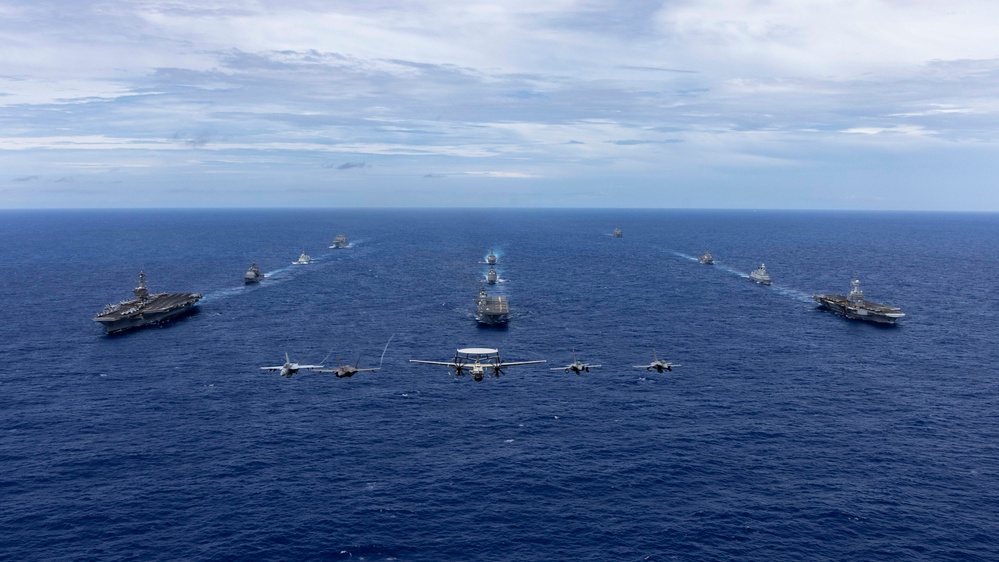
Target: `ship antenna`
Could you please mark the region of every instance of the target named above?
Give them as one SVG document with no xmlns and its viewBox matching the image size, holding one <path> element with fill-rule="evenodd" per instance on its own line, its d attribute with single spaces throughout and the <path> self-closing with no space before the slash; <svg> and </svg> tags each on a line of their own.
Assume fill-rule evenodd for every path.
<svg viewBox="0 0 999 562">
<path fill-rule="evenodd" d="M 138 286 L 132 291 L 138 299 L 144 301 L 148 296 L 148 290 L 146 286 L 146 283 L 144 271 L 140 270 L 139 277 Z"/>
</svg>

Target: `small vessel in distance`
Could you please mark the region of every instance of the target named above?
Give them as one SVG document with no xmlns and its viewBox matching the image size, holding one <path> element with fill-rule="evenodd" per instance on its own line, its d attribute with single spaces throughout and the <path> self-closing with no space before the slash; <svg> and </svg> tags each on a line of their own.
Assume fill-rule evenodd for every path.
<svg viewBox="0 0 999 562">
<path fill-rule="evenodd" d="M 489 265 L 495 265 L 497 262 L 497 257 L 491 249 L 489 254 L 486 258 L 486 260 Z"/>
<path fill-rule="evenodd" d="M 623 236 L 623 234 L 620 228 L 614 228 L 612 232 L 612 236 L 618 238 L 624 237 Z"/>
<path fill-rule="evenodd" d="M 312 258 L 303 251 L 298 260 L 292 263 L 298 265 L 306 265 L 311 263 Z"/>
<path fill-rule="evenodd" d="M 264 275 L 259 268 L 256 263 L 252 263 L 246 272 L 244 276 L 244 284 L 250 284 L 259 283 L 264 277 Z"/>
<path fill-rule="evenodd" d="M 760 267 L 756 269 L 749 274 L 749 279 L 757 283 L 765 285 L 771 285 L 772 281 L 766 270 L 765 265 L 761 263 Z"/>
<path fill-rule="evenodd" d="M 495 269 L 491 267 L 487 273 L 486 279 L 488 284 L 496 284 L 498 279 L 498 275 Z"/>
<path fill-rule="evenodd" d="M 344 234 L 338 234 L 334 239 L 329 248 L 334 249 L 343 249 L 349 247 L 349 242 L 347 238 Z"/>
<path fill-rule="evenodd" d="M 477 323 L 485 325 L 505 325 L 509 318 L 509 305 L 506 297 L 498 296 L 489 296 L 486 292 L 485 287 L 481 287 L 478 297 L 476 299 L 476 312 L 475 316 Z"/>
<path fill-rule="evenodd" d="M 707 248 L 705 252 L 698 260 L 701 264 L 713 265 L 714 263 L 713 257 Z"/>
<path fill-rule="evenodd" d="M 855 319 L 878 323 L 892 324 L 906 315 L 898 308 L 865 300 L 863 292 L 860 288 L 860 282 L 855 276 L 851 282 L 851 289 L 848 295 L 830 294 L 819 294 L 813 295 L 813 299 L 822 307 L 851 319 Z"/>
<path fill-rule="evenodd" d="M 144 273 L 140 271 L 138 285 L 133 291 L 135 299 L 123 301 L 116 304 L 109 304 L 93 319 L 105 326 L 108 335 L 142 327 L 164 323 L 194 311 L 194 304 L 204 296 L 198 293 L 167 293 L 149 294 Z"/>
</svg>

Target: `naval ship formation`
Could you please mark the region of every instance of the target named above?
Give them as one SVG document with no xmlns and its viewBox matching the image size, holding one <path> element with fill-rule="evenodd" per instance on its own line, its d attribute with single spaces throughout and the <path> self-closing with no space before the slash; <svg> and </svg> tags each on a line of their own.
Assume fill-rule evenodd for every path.
<svg viewBox="0 0 999 562">
<path fill-rule="evenodd" d="M 104 310 L 93 319 L 106 327 L 108 335 L 142 327 L 164 323 L 194 311 L 194 306 L 204 295 L 197 293 L 162 293 L 150 294 L 146 286 L 145 274 L 140 271 L 138 285 L 133 291 L 136 298 L 105 306 Z"/>
<path fill-rule="evenodd" d="M 488 295 L 484 286 L 482 286 L 475 300 L 476 306 L 475 319 L 482 326 L 505 326 L 509 319 L 509 302 L 505 296 L 492 296 Z M 490 267 L 486 277 L 487 284 L 494 285 L 497 281 L 498 275 L 494 267 L 498 260 L 494 252 L 491 250 L 486 260 Z"/>
</svg>

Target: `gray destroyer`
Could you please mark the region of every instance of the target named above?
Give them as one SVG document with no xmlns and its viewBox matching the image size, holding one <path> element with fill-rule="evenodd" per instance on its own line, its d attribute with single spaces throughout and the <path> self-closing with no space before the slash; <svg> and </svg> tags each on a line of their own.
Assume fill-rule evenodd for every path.
<svg viewBox="0 0 999 562">
<path fill-rule="evenodd" d="M 761 264 L 761 266 L 749 274 L 749 279 L 757 283 L 765 285 L 771 285 L 772 281 L 767 271 L 766 272 L 765 264 Z"/>
<path fill-rule="evenodd" d="M 839 294 L 817 294 L 812 297 L 821 307 L 851 319 L 861 320 L 878 323 L 893 324 L 905 315 L 899 308 L 865 300 L 863 292 L 860 288 L 860 282 L 855 276 L 851 282 L 851 289 L 848 295 L 844 296 Z"/>
<path fill-rule="evenodd" d="M 476 299 L 476 312 L 475 317 L 477 322 L 482 325 L 499 326 L 505 325 L 509 319 L 509 305 L 506 297 L 498 296 L 489 296 L 486 292 L 485 287 L 481 287 L 478 297 Z"/>
<path fill-rule="evenodd" d="M 140 271 L 138 285 L 133 291 L 136 298 L 115 304 L 109 304 L 93 319 L 105 326 L 108 335 L 152 325 L 162 324 L 195 311 L 194 306 L 204 295 L 197 293 L 164 293 L 150 294 L 147 288 L 144 273 Z"/>
<path fill-rule="evenodd" d="M 264 277 L 264 275 L 257 265 L 256 263 L 252 263 L 248 269 L 244 276 L 244 284 L 252 284 L 259 283 Z"/>
<path fill-rule="evenodd" d="M 334 249 L 344 249 L 349 247 L 349 242 L 347 238 L 344 234 L 338 234 L 334 239 L 329 247 L 329 248 Z"/>
</svg>

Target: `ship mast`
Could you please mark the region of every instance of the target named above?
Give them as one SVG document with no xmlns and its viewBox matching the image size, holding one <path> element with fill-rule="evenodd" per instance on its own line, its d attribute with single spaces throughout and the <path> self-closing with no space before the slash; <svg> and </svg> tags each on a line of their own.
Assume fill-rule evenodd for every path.
<svg viewBox="0 0 999 562">
<path fill-rule="evenodd" d="M 863 292 L 860 288 L 860 283 L 858 278 L 854 276 L 851 282 L 851 290 L 846 298 L 853 306 L 863 306 L 864 302 L 864 296 Z"/>
<path fill-rule="evenodd" d="M 139 280 L 138 285 L 133 291 L 138 300 L 145 301 L 148 297 L 148 290 L 146 284 L 145 275 L 143 271 L 140 271 L 139 276 Z"/>
</svg>

